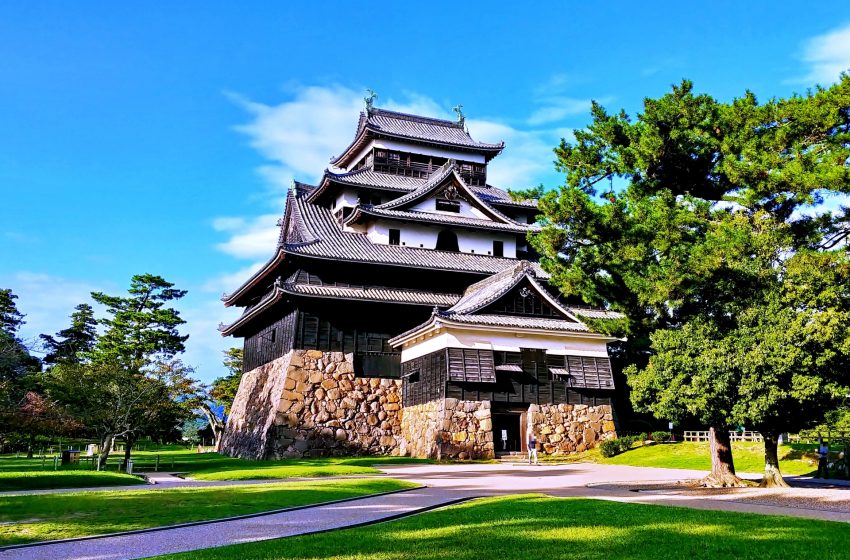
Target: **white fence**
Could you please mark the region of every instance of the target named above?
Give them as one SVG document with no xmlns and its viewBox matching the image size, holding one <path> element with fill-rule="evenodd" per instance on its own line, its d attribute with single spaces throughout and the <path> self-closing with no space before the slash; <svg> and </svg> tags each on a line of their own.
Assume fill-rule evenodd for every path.
<svg viewBox="0 0 850 560">
<path fill-rule="evenodd" d="M 751 431 L 738 432 L 736 431 L 730 431 L 729 435 L 732 442 L 763 442 L 763 437 L 759 432 Z M 709 441 L 709 431 L 684 431 L 684 441 L 703 442 Z"/>
</svg>

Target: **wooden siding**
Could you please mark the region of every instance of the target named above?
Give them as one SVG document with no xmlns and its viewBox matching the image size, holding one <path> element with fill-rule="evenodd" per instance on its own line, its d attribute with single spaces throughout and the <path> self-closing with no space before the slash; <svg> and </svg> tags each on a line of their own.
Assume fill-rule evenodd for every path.
<svg viewBox="0 0 850 560">
<path fill-rule="evenodd" d="M 385 377 L 396 378 L 400 377 L 400 352 L 395 351 L 387 342 L 394 334 L 363 330 L 359 330 L 349 323 L 340 322 L 337 317 L 319 315 L 313 312 L 302 311 L 299 315 L 295 331 L 294 347 L 300 349 L 311 349 L 330 352 L 354 353 L 355 374 L 364 377 Z"/>
<path fill-rule="evenodd" d="M 550 371 L 563 372 L 567 375 L 555 375 L 566 381 L 569 387 L 574 388 L 611 390 L 615 388 L 612 369 L 610 359 L 606 357 L 567 356 L 549 355 L 546 360 Z"/>
<path fill-rule="evenodd" d="M 417 405 L 444 398 L 447 378 L 447 363 L 445 350 L 439 350 L 406 362 L 401 365 L 403 381 L 402 390 L 402 406 L 410 406 Z"/>
<path fill-rule="evenodd" d="M 293 348 L 293 336 L 298 313 L 296 309 L 292 309 L 282 317 L 244 339 L 244 346 L 243 371 L 248 371 L 281 357 Z"/>
<path fill-rule="evenodd" d="M 467 400 L 489 400 L 494 403 L 524 405 L 531 404 L 579 404 L 594 405 L 611 404 L 612 391 L 586 388 L 570 387 L 566 379 L 551 374 L 549 370 L 549 360 L 560 358 L 561 368 L 564 364 L 564 356 L 547 356 L 543 350 L 526 349 L 522 352 L 494 352 L 494 367 L 496 375 L 496 384 L 490 384 L 448 381 L 446 389 L 446 397 Z"/>
<path fill-rule="evenodd" d="M 496 377 L 492 350 L 484 350 L 449 348 L 447 352 L 449 381 L 484 383 L 496 383 Z"/>
</svg>

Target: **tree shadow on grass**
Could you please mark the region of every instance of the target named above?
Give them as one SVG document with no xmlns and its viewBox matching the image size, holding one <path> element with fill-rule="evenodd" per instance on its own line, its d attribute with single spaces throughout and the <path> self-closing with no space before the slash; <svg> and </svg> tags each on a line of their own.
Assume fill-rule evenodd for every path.
<svg viewBox="0 0 850 560">
<path fill-rule="evenodd" d="M 480 500 L 392 522 L 355 529 L 192 552 L 174 558 L 215 558 L 249 560 L 253 558 L 336 559 L 357 557 L 373 560 L 415 558 L 427 560 L 480 560 L 485 557 L 503 560 L 538 558 L 593 559 L 631 558 L 659 560 L 665 559 L 734 558 L 782 559 L 793 558 L 845 559 L 850 546 L 850 525 L 793 518 L 620 503 L 576 498 L 555 498 L 527 495 Z"/>
</svg>

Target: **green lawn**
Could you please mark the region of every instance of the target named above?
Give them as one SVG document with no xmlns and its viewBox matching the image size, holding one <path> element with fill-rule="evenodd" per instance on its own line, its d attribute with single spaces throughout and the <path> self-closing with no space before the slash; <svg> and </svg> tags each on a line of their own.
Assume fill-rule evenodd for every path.
<svg viewBox="0 0 850 560">
<path fill-rule="evenodd" d="M 393 464 L 429 461 L 404 457 L 351 457 L 254 461 L 233 458 L 216 453 L 196 453 L 194 449 L 173 446 L 159 451 L 134 452 L 132 456 L 136 473 L 153 471 L 156 467 L 158 458 L 158 470 L 185 473 L 190 477 L 205 480 L 235 480 L 375 474 L 381 472 L 371 466 L 375 464 Z M 138 482 L 138 478 L 118 474 L 119 463 L 123 458 L 123 453 L 112 453 L 106 471 L 113 476 L 91 471 L 88 464 L 61 466 L 59 471 L 43 470 L 40 458 L 28 459 L 11 455 L 0 456 L 0 485 L 6 490 L 37 488 L 30 481 L 39 480 L 42 488 L 78 487 L 123 484 Z M 52 466 L 52 458 L 46 463 Z M 35 471 L 42 471 L 37 477 Z"/>
<path fill-rule="evenodd" d="M 546 460 L 590 461 L 599 463 L 636 466 L 702 470 L 710 470 L 709 443 L 681 442 L 682 443 L 646 445 L 609 458 L 602 457 L 597 449 L 568 457 L 548 456 Z M 811 473 L 817 466 L 816 456 L 812 451 L 813 446 L 804 444 L 795 444 L 779 446 L 780 467 L 784 475 L 799 475 Z M 735 442 L 733 446 L 733 456 L 736 470 L 740 472 L 761 473 L 764 468 L 763 444 L 757 443 Z"/>
<path fill-rule="evenodd" d="M 656 560 L 683 559 L 786 559 L 790 558 L 845 559 L 850 549 L 850 525 L 814 520 L 610 502 L 602 500 L 549 498 L 535 495 L 483 499 L 392 522 L 354 529 L 204 550 L 166 557 L 172 559 L 338 559 L 399 560 L 406 559 L 457 560 L 495 558 L 500 560 L 557 559 L 599 559 L 626 558 Z"/>
<path fill-rule="evenodd" d="M 406 482 L 389 479 L 351 479 L 347 480 L 304 482 L 157 490 L 79 492 L 45 495 L 21 496 L 0 496 L 0 546 L 21 543 L 107 533 L 225 517 L 385 492 L 415 486 Z"/>
<path fill-rule="evenodd" d="M 0 492 L 7 491 L 32 490 L 62 488 L 78 488 L 104 486 L 115 486 L 143 484 L 144 480 L 139 477 L 115 472 L 101 472 L 82 470 L 67 470 L 51 471 L 12 471 L 0 472 Z"/>
</svg>

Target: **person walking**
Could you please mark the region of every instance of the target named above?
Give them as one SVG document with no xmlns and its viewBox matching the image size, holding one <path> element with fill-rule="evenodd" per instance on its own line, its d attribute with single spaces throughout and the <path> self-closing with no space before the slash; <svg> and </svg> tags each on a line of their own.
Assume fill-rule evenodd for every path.
<svg viewBox="0 0 850 560">
<path fill-rule="evenodd" d="M 828 464 L 828 460 L 829 448 L 821 437 L 819 441 L 818 455 L 819 459 L 818 466 L 818 471 L 817 478 L 829 479 Z"/>
<path fill-rule="evenodd" d="M 535 431 L 532 429 L 528 431 L 527 443 L 529 460 L 529 464 L 539 465 L 538 453 L 537 448 L 537 439 Z"/>
</svg>

